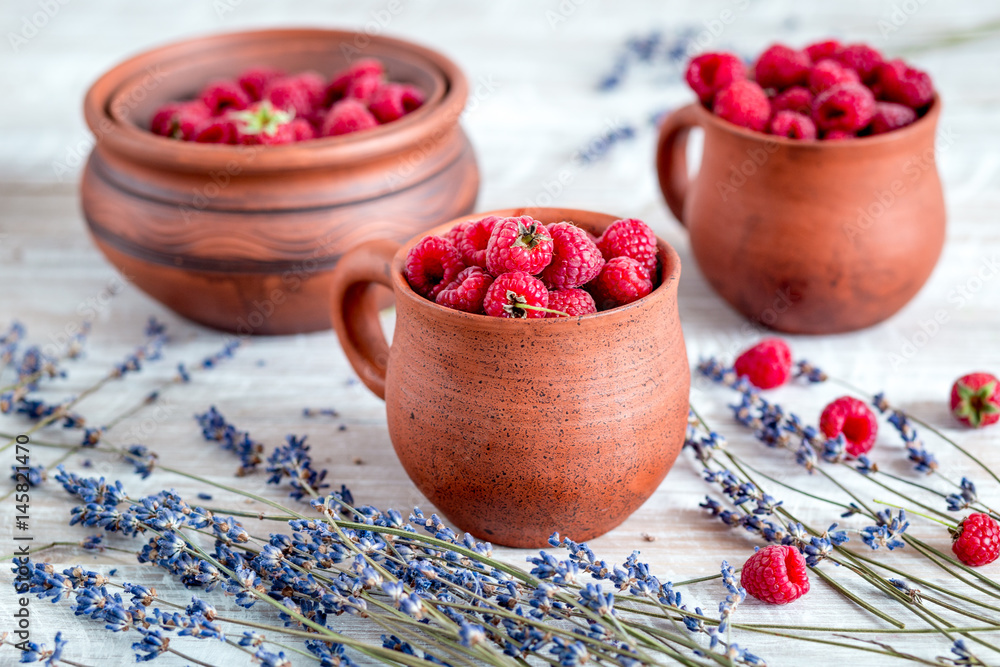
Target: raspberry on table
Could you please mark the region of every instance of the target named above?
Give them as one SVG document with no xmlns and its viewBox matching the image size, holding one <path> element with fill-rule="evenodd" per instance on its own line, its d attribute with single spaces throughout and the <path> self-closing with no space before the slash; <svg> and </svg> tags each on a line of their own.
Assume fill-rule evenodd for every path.
<svg viewBox="0 0 1000 667">
<path fill-rule="evenodd" d="M 774 44 L 762 53 L 754 65 L 755 79 L 761 87 L 781 90 L 791 86 L 806 84 L 809 71 L 812 63 L 807 53 L 779 44 Z"/>
<path fill-rule="evenodd" d="M 471 221 L 467 223 L 457 245 L 461 253 L 463 261 L 469 266 L 477 266 L 487 269 L 487 249 L 495 224 L 502 219 L 496 216 L 488 216 L 478 221 Z"/>
<path fill-rule="evenodd" d="M 522 271 L 514 271 L 499 275 L 488 289 L 484 301 L 484 309 L 486 314 L 494 317 L 523 319 L 528 318 L 544 318 L 547 313 L 543 310 L 537 310 L 523 307 L 526 306 L 547 309 L 549 294 L 543 283 L 538 279 Z"/>
<path fill-rule="evenodd" d="M 883 134 L 906 126 L 913 123 L 917 117 L 916 113 L 911 107 L 889 102 L 876 102 L 876 109 L 869 128 L 872 135 Z"/>
<path fill-rule="evenodd" d="M 873 91 L 880 101 L 900 103 L 913 109 L 919 109 L 925 107 L 932 101 L 934 94 L 933 84 L 929 75 L 923 71 L 910 67 L 903 60 L 893 60 L 881 64 L 877 71 L 877 77 L 872 86 Z"/>
<path fill-rule="evenodd" d="M 978 428 L 994 424 L 1000 421 L 1000 380 L 992 374 L 981 372 L 967 374 L 956 380 L 951 389 L 950 406 L 953 415 L 965 425 Z"/>
<path fill-rule="evenodd" d="M 628 304 L 650 294 L 653 286 L 648 270 L 637 260 L 627 256 L 619 256 L 608 260 L 597 277 L 588 286 L 599 310 L 606 310 Z"/>
<path fill-rule="evenodd" d="M 471 266 L 465 268 L 442 290 L 438 293 L 435 300 L 439 304 L 454 309 L 472 313 L 483 313 L 485 296 L 494 279 L 480 267 Z"/>
<path fill-rule="evenodd" d="M 1000 555 L 1000 524 L 988 514 L 980 513 L 972 513 L 963 520 L 957 529 L 953 531 L 953 539 L 952 550 L 960 561 L 966 565 L 973 567 L 979 567 L 996 561 Z"/>
<path fill-rule="evenodd" d="M 168 103 L 156 111 L 151 121 L 151 131 L 156 134 L 174 139 L 189 140 L 193 139 L 197 131 L 211 116 L 211 111 L 200 99 L 189 102 Z"/>
<path fill-rule="evenodd" d="M 585 231 L 569 222 L 560 222 L 548 225 L 547 230 L 553 242 L 553 253 L 551 262 L 543 270 L 540 277 L 550 290 L 563 290 L 578 287 L 593 280 L 601 270 L 605 262 L 602 252 Z"/>
<path fill-rule="evenodd" d="M 495 222 L 487 247 L 486 254 L 487 268 L 491 274 L 498 276 L 504 273 L 521 271 L 531 275 L 540 273 L 552 260 L 553 241 L 544 225 L 528 216 L 506 218 Z"/>
<path fill-rule="evenodd" d="M 718 92 L 715 96 L 712 110 L 714 114 L 736 125 L 758 131 L 764 131 L 771 114 L 770 102 L 761 86 L 752 81 L 736 81 Z"/>
<path fill-rule="evenodd" d="M 734 363 L 734 369 L 737 375 L 746 377 L 751 384 L 761 389 L 768 389 L 780 386 L 787 382 L 791 374 L 792 361 L 790 349 L 784 341 L 778 338 L 769 338 L 761 341 L 741 354 Z"/>
<path fill-rule="evenodd" d="M 850 396 L 842 396 L 826 406 L 821 414 L 819 426 L 826 437 L 832 439 L 842 434 L 846 442 L 846 451 L 850 456 L 857 457 L 867 453 L 875 446 L 878 429 L 878 424 L 875 415 L 865 402 Z"/>
<path fill-rule="evenodd" d="M 845 67 L 833 60 L 827 59 L 816 64 L 809 70 L 808 81 L 809 88 L 815 95 L 832 87 L 844 83 L 860 83 L 860 77 L 854 70 Z"/>
<path fill-rule="evenodd" d="M 449 241 L 437 236 L 427 236 L 419 241 L 407 254 L 404 264 L 404 274 L 411 288 L 419 294 L 432 300 L 455 280 L 464 267 L 459 252 Z"/>
<path fill-rule="evenodd" d="M 348 67 L 335 75 L 326 87 L 325 94 L 325 104 L 329 105 L 345 97 L 348 86 L 357 78 L 368 76 L 383 78 L 385 73 L 383 65 L 379 60 L 372 58 L 363 58 L 356 61 Z"/>
<path fill-rule="evenodd" d="M 656 276 L 658 257 L 657 239 L 651 228 L 639 219 L 622 219 L 616 221 L 609 226 L 599 238 L 596 243 L 606 261 L 619 257 L 629 257 L 639 262 L 652 278 Z"/>
<path fill-rule="evenodd" d="M 843 46 L 838 40 L 825 40 L 827 41 L 816 42 L 805 47 L 804 50 L 813 63 L 819 63 L 821 60 L 833 58 L 843 50 Z"/>
<path fill-rule="evenodd" d="M 847 83 L 837 85 L 824 91 L 814 99 L 812 118 L 818 129 L 825 131 L 838 130 L 856 132 L 864 128 L 870 123 L 875 112 L 875 99 L 870 89 L 859 83 Z"/>
<path fill-rule="evenodd" d="M 335 103 L 331 108 L 324 119 L 321 131 L 321 136 L 337 136 L 377 127 L 378 123 L 377 119 L 371 114 L 363 103 L 355 99 L 348 98 Z"/>
<path fill-rule="evenodd" d="M 793 111 L 778 111 L 769 123 L 769 133 L 773 135 L 802 140 L 813 140 L 817 138 L 817 129 L 810 117 Z"/>
<path fill-rule="evenodd" d="M 595 302 L 591 294 L 582 289 L 573 288 L 553 291 L 549 291 L 548 308 L 572 316 L 579 316 L 596 313 L 597 309 Z M 563 316 L 556 313 L 549 312 L 546 317 L 553 318 Z"/>
<path fill-rule="evenodd" d="M 397 120 L 422 105 L 424 97 L 421 91 L 409 85 L 394 83 L 380 83 L 371 95 L 368 101 L 369 109 L 381 124 Z"/>
<path fill-rule="evenodd" d="M 706 106 L 710 106 L 716 93 L 736 81 L 746 79 L 746 68 L 743 62 L 736 56 L 730 53 L 707 53 L 696 57 L 691 60 L 686 71 L 685 79 L 689 86 L 698 96 L 701 102 Z"/>
<path fill-rule="evenodd" d="M 784 111 L 791 111 L 802 114 L 811 115 L 813 96 L 808 88 L 801 86 L 793 86 L 775 95 L 771 100 L 771 108 L 773 113 Z"/>
<path fill-rule="evenodd" d="M 741 584 L 750 595 L 766 603 L 773 604 L 787 604 L 806 594 L 810 587 L 805 558 L 795 547 L 788 545 L 771 545 L 759 549 L 746 561 L 741 571 Z"/>
<path fill-rule="evenodd" d="M 266 67 L 255 67 L 244 71 L 238 78 L 237 82 L 253 103 L 262 99 L 267 88 L 270 83 L 284 76 L 284 71 Z"/>
<path fill-rule="evenodd" d="M 199 98 L 209 109 L 213 115 L 219 115 L 228 110 L 244 110 L 250 105 L 250 99 L 237 82 L 226 80 L 218 80 L 210 83 L 202 89 Z"/>
<path fill-rule="evenodd" d="M 844 66 L 854 70 L 859 76 L 863 83 L 871 86 L 876 79 L 879 67 L 883 62 L 883 57 L 880 52 L 864 44 L 851 44 L 842 48 L 833 58 Z"/>
</svg>

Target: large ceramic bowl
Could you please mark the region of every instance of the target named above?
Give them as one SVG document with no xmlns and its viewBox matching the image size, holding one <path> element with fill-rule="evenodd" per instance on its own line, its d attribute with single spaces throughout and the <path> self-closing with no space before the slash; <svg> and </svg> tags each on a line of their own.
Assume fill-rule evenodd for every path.
<svg viewBox="0 0 1000 667">
<path fill-rule="evenodd" d="M 83 209 L 90 232 L 101 251 L 134 284 L 180 314 L 200 323 L 245 335 L 307 332 L 330 327 L 328 304 L 330 274 L 339 257 L 355 244 L 377 238 L 402 240 L 473 209 L 480 179 L 474 153 L 458 122 L 469 92 L 466 78 L 453 62 L 435 51 L 402 40 L 337 30 L 283 29 L 217 35 L 173 44 L 135 56 L 107 72 L 89 89 L 84 106 L 86 120 L 97 139 L 81 183 Z M 155 108 L 168 101 L 192 96 L 207 82 L 258 64 L 293 72 L 311 69 L 328 76 L 347 65 L 349 57 L 378 57 L 392 80 L 413 83 L 428 93 L 425 105 L 400 120 L 364 132 L 288 145 L 260 147 L 199 144 L 163 138 L 146 130 Z"/>
</svg>

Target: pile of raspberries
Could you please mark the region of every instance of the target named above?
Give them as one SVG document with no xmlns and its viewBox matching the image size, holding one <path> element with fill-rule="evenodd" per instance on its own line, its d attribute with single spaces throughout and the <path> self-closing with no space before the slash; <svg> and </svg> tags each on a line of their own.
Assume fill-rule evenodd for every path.
<svg viewBox="0 0 1000 667">
<path fill-rule="evenodd" d="M 443 306 L 467 312 L 505 318 L 537 318 L 586 315 L 628 304 L 649 294 L 658 282 L 657 240 L 651 229 L 639 219 L 624 219 L 613 222 L 598 239 L 571 222 L 559 222 L 546 225 L 528 216 L 503 218 L 490 216 L 458 224 L 444 236 L 425 236 L 407 254 L 403 271 L 414 292 Z"/>
<path fill-rule="evenodd" d="M 764 51 L 750 69 L 732 53 L 707 53 L 691 59 L 685 79 L 706 108 L 727 121 L 756 131 L 799 140 L 845 140 L 886 133 L 910 125 L 926 111 L 935 96 L 930 76 L 900 60 L 885 60 L 878 51 L 864 44 L 841 45 L 836 39 L 812 44 L 799 51 L 777 43 Z"/>
<path fill-rule="evenodd" d="M 224 144 L 277 145 L 347 134 L 376 127 L 397 120 L 421 106 L 424 101 L 423 91 L 411 85 L 387 81 L 382 62 L 368 58 L 358 60 L 328 80 L 317 72 L 307 71 L 289 75 L 273 68 L 257 67 L 246 70 L 235 79 L 210 82 L 194 100 L 167 103 L 155 112 L 149 129 L 156 134 L 185 141 Z"/>
</svg>

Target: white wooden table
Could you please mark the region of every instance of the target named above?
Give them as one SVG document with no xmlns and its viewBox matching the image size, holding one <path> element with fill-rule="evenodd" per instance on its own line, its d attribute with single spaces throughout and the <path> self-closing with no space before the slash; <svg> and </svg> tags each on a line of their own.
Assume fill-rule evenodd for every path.
<svg viewBox="0 0 1000 667">
<path fill-rule="evenodd" d="M 659 195 L 652 166 L 654 135 L 648 115 L 692 97 L 667 68 L 635 70 L 620 89 L 606 94 L 594 90 L 626 37 L 656 29 L 722 30 L 710 45 L 754 54 L 775 39 L 800 45 L 826 34 L 900 53 L 950 31 L 971 27 L 1000 15 L 991 1 L 918 3 L 914 14 L 892 17 L 892 4 L 858 0 L 821 4 L 749 0 L 684 2 L 555 0 L 490 3 L 439 0 L 405 3 L 386 31 L 440 48 L 461 63 L 479 95 L 464 122 L 478 153 L 483 177 L 479 208 L 484 210 L 535 202 L 565 168 L 571 175 L 555 203 L 642 218 L 678 249 L 684 268 L 679 297 L 689 356 L 732 356 L 759 335 L 713 294 L 694 264 L 683 229 L 671 219 Z M 81 403 L 80 410 L 95 424 L 112 419 L 173 373 L 176 361 L 194 362 L 221 346 L 223 336 L 180 319 L 120 279 L 88 240 L 79 211 L 77 180 L 90 140 L 79 110 L 87 85 L 114 62 L 149 46 L 195 34 L 274 25 L 364 26 L 385 2 L 296 3 L 294 9 L 257 0 L 191 3 L 55 0 L 43 21 L 36 0 L 13 0 L 5 4 L 0 65 L 0 327 L 17 318 L 26 324 L 32 341 L 45 345 L 93 310 L 97 317 L 85 360 L 70 364 L 70 377 L 53 385 L 52 399 L 86 388 L 136 343 L 150 314 L 167 322 L 174 336 L 165 360 Z M 913 52 L 912 60 L 932 73 L 945 104 L 941 129 L 955 138 L 938 156 L 949 210 L 948 244 L 925 290 L 896 317 L 867 331 L 839 336 L 789 339 L 796 354 L 872 392 L 883 388 L 895 402 L 941 427 L 996 468 L 1000 468 L 1000 427 L 978 433 L 955 428 L 944 404 L 952 379 L 969 370 L 1000 370 L 1000 239 L 1000 113 L 1000 39 L 988 36 L 968 44 Z M 114 429 L 116 443 L 145 442 L 163 461 L 232 484 L 233 457 L 202 441 L 192 415 L 213 406 L 271 448 L 288 433 L 308 433 L 317 462 L 335 484 L 346 483 L 359 501 L 381 507 L 428 506 L 393 456 L 381 403 L 356 381 L 332 333 L 251 340 L 232 361 L 163 396 L 162 407 L 145 411 Z M 661 578 L 678 580 L 715 573 L 722 558 L 742 564 L 754 541 L 707 518 L 697 506 L 708 489 L 689 456 L 683 455 L 657 493 L 618 529 L 591 544 L 609 562 L 639 548 Z M 34 640 L 50 644 L 57 629 L 71 640 L 64 656 L 88 665 L 129 664 L 131 640 L 74 617 L 67 604 L 32 603 Z M 733 424 L 726 405 L 731 396 L 696 381 L 692 400 L 737 449 L 786 483 L 831 491 L 782 456 L 762 449 Z M 743 622 L 863 625 L 871 622 L 826 587 L 815 582 L 813 593 L 787 609 L 747 601 L 736 617 Z M 743 633 L 734 638 L 774 665 L 881 663 L 878 657 Z M 171 599 L 184 603 L 189 594 L 156 569 L 138 565 L 126 554 L 60 548 L 47 552 L 48 561 L 117 570 L 124 579 L 153 583 Z M 34 490 L 32 521 L 37 541 L 76 540 L 94 531 L 66 526 L 70 503 L 56 483 Z M 91 473 L 122 478 L 130 492 L 143 495 L 170 486 L 191 497 L 197 485 L 162 472 L 140 481 L 125 465 L 94 456 L 73 456 L 71 468 L 92 457 Z M 574 154 L 611 125 L 632 124 L 639 132 L 592 166 L 573 162 Z M 813 422 L 836 387 L 780 389 L 774 397 Z M 952 477 L 974 476 L 986 501 L 1000 504 L 1000 492 L 966 461 L 929 436 L 928 442 Z M 949 644 L 938 636 L 874 637 L 925 657 L 947 654 Z M 911 475 L 899 438 L 886 428 L 877 447 L 879 462 L 903 475 Z M 833 522 L 835 514 L 791 492 L 776 492 L 794 512 L 818 524 Z M 235 654 L 228 647 L 188 640 L 175 644 L 211 664 L 229 664 Z M 686 596 L 710 611 L 725 594 L 717 582 L 696 586 Z M 9 628 L 12 598 L 6 564 L 0 575 L 0 631 Z M 0 552 L 10 553 L 12 502 L 3 504 Z M 916 519 L 912 531 L 947 549 L 938 527 Z M 920 326 L 943 308 L 950 318 L 932 336 L 924 336 Z M 335 407 L 342 417 L 304 418 L 303 407 Z M 240 483 L 281 500 L 257 475 Z M 36 462 L 52 461 L 57 453 L 35 449 Z M 13 664 L 15 651 L 3 646 L 0 664 Z M 503 551 L 509 561 L 523 563 L 525 552 Z M 22 422 L 3 417 L 1 429 L 16 430 Z M 214 492 L 217 505 L 243 502 Z M 378 637 L 355 623 L 350 631 Z M 898 563 L 917 562 L 904 552 Z M 184 664 L 168 655 L 162 664 Z M 718 22 L 728 8 L 732 22 Z M 937 570 L 922 573 L 942 582 Z M 69 437 L 55 430 L 48 439 Z"/>
</svg>

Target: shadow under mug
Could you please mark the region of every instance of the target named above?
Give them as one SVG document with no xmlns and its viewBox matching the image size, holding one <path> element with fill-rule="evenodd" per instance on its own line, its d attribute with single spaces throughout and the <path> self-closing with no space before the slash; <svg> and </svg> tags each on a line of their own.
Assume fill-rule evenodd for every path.
<svg viewBox="0 0 1000 667">
<path fill-rule="evenodd" d="M 672 214 L 687 227 L 695 260 L 715 291 L 744 316 L 763 326 L 791 333 L 827 334 L 862 329 L 889 318 L 914 297 L 932 273 L 945 239 L 945 206 L 935 158 L 935 134 L 941 103 L 936 96 L 926 114 L 908 127 L 877 136 L 841 141 L 798 141 L 750 131 L 720 119 L 698 104 L 687 105 L 667 117 L 660 131 L 657 164 L 660 186 Z M 704 130 L 704 149 L 698 174 L 690 179 L 686 159 L 687 136 L 694 126 Z"/>
<path fill-rule="evenodd" d="M 432 504 L 460 529 L 493 543 L 516 547 L 542 547 L 554 531 L 581 542 L 600 535 L 620 524 L 653 493 L 665 477 L 682 447 L 687 422 L 690 373 L 677 307 L 679 257 L 664 241 L 658 242 L 663 281 L 649 296 L 622 307 L 588 316 L 546 319 L 503 319 L 451 310 L 415 294 L 402 274 L 404 257 L 420 236 L 401 247 L 390 241 L 372 241 L 345 254 L 335 269 L 332 282 L 332 320 L 344 352 L 364 383 L 386 402 L 388 427 L 393 446 L 408 475 Z M 498 211 L 458 219 L 429 232 L 440 236 L 456 223 L 489 215 L 514 216 L 529 214 L 546 224 L 567 220 L 597 234 L 615 220 L 614 216 L 578 210 L 536 208 Z M 394 290 L 397 322 L 390 348 L 378 320 L 375 288 L 378 284 Z"/>
</svg>

